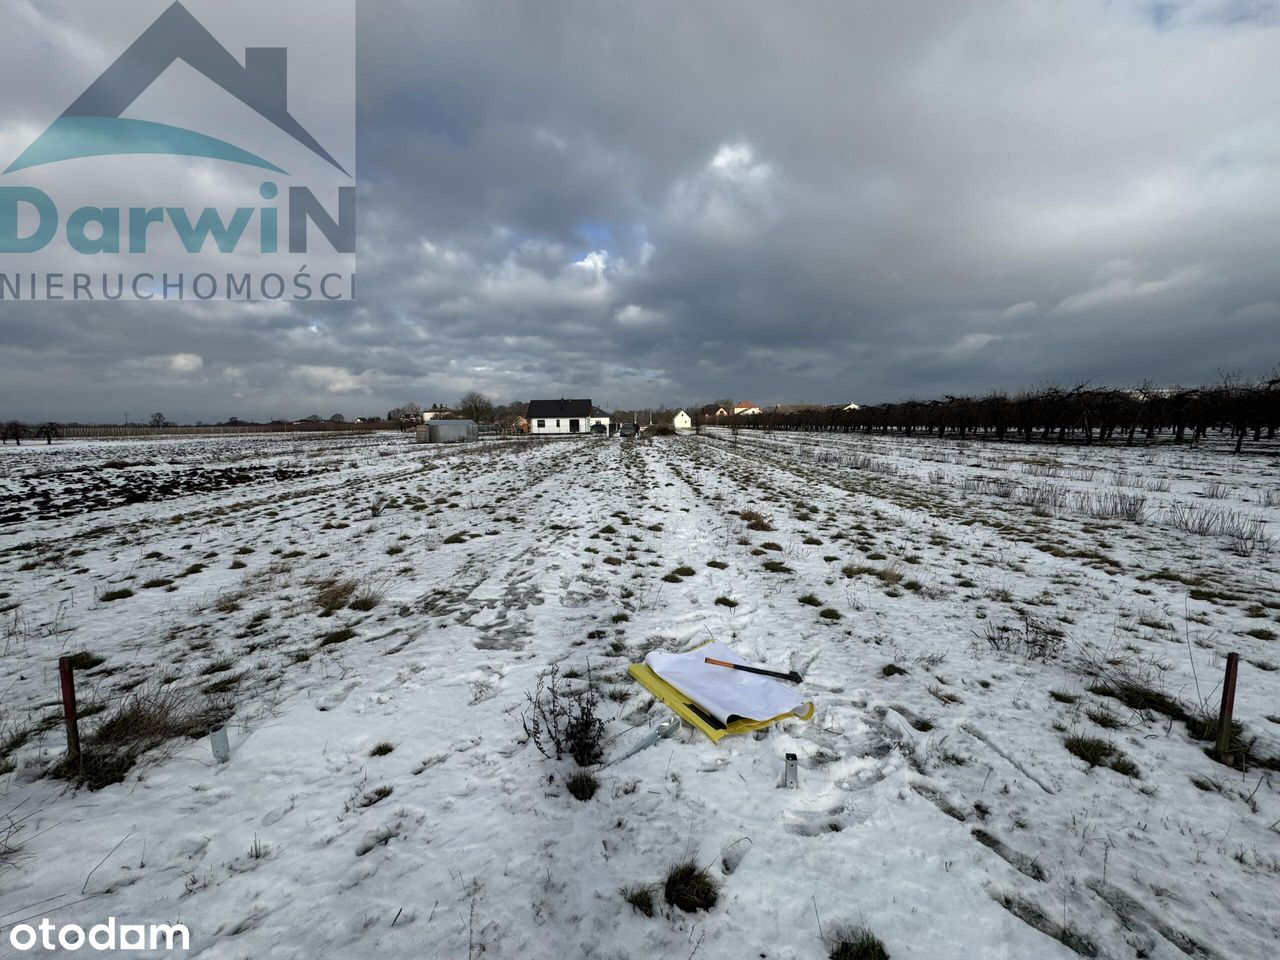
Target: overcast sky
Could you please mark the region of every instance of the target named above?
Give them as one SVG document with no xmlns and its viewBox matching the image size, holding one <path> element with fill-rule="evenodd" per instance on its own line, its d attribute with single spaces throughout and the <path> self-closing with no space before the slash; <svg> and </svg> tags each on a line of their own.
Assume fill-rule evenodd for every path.
<svg viewBox="0 0 1280 960">
<path fill-rule="evenodd" d="M 358 147 L 361 301 L 340 305 L 0 304 L 0 418 L 110 420 L 162 411 L 178 420 L 378 414 L 404 401 L 448 403 L 475 387 L 499 400 L 589 396 L 602 406 L 681 404 L 729 397 L 757 402 L 873 402 L 1043 382 L 1201 382 L 1227 370 L 1267 374 L 1280 358 L 1280 4 L 1263 0 L 985 0 L 978 2 L 511 2 L 379 0 L 360 3 Z M 18 83 L 0 62 L 0 88 Z"/>
</svg>

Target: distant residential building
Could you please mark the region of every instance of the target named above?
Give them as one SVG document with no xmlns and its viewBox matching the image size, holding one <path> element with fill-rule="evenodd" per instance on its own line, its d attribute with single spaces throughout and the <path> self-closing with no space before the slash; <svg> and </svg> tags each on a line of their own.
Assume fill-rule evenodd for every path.
<svg viewBox="0 0 1280 960">
<path fill-rule="evenodd" d="M 680 410 L 674 416 L 672 422 L 673 427 L 678 430 L 685 430 L 692 429 L 693 425 L 692 419 L 684 410 Z"/>
<path fill-rule="evenodd" d="M 753 416 L 763 414 L 762 408 L 749 402 L 738 402 L 734 404 L 733 413 L 736 416 Z"/>
<path fill-rule="evenodd" d="M 557 400 L 534 400 L 529 403 L 526 415 L 530 435 L 563 435 L 588 434 L 594 421 L 601 420 L 607 426 L 610 419 L 606 416 L 598 418 L 593 415 L 594 407 L 590 399 L 561 399 Z"/>
<path fill-rule="evenodd" d="M 729 411 L 722 406 L 715 404 L 709 404 L 702 407 L 699 412 L 700 416 L 706 419 L 717 419 L 729 416 Z"/>
<path fill-rule="evenodd" d="M 856 411 L 861 409 L 861 406 L 855 403 L 850 403 L 842 408 L 842 409 L 846 411 Z"/>
</svg>

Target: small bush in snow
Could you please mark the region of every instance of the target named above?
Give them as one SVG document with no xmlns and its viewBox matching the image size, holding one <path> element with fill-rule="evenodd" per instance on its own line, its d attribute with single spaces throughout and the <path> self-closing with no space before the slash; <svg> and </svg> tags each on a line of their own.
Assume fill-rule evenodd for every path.
<svg viewBox="0 0 1280 960">
<path fill-rule="evenodd" d="M 555 665 L 539 681 L 534 692 L 527 694 L 528 705 L 521 719 L 524 732 L 545 757 L 561 760 L 567 753 L 580 766 L 585 767 L 599 762 L 603 754 L 604 721 L 596 715 L 599 702 L 599 694 L 588 664 L 585 686 L 570 686 Z"/>
</svg>

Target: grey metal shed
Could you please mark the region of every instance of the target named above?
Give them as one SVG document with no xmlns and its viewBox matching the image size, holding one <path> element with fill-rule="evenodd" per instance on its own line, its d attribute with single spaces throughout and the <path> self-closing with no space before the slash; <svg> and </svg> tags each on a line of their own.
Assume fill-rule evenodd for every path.
<svg viewBox="0 0 1280 960">
<path fill-rule="evenodd" d="M 473 442 L 479 440 L 479 427 L 473 420 L 434 420 L 416 428 L 416 443 L 456 443 Z"/>
</svg>

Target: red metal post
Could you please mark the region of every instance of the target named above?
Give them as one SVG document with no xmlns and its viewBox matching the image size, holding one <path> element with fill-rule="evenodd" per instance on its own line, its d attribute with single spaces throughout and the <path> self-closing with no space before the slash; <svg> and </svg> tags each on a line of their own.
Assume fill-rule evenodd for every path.
<svg viewBox="0 0 1280 960">
<path fill-rule="evenodd" d="M 1215 750 L 1216 757 L 1221 762 L 1228 762 L 1228 755 L 1231 737 L 1231 726 L 1234 704 L 1239 656 L 1237 652 L 1228 653 L 1224 680 L 1222 700 L 1219 717 Z"/>
<path fill-rule="evenodd" d="M 78 728 L 77 709 L 74 682 L 74 673 L 70 657 L 64 656 L 59 659 L 60 678 L 66 730 L 68 760 L 75 765 L 80 762 L 81 752 Z"/>
</svg>

